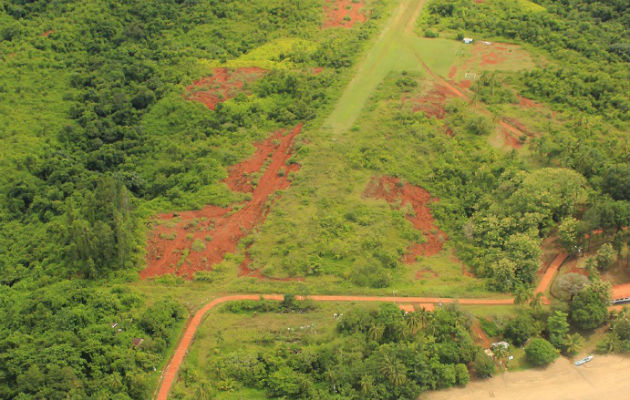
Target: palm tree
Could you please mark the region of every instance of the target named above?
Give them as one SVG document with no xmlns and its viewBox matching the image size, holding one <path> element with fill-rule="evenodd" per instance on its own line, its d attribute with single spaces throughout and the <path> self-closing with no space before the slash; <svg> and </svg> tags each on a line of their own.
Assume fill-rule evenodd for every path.
<svg viewBox="0 0 630 400">
<path fill-rule="evenodd" d="M 385 353 L 382 357 L 381 364 L 379 371 L 388 379 L 389 383 L 396 387 L 400 386 L 406 382 L 406 368 L 404 364 L 399 360 L 389 354 Z"/>
<path fill-rule="evenodd" d="M 424 329 L 429 319 L 430 315 L 430 313 L 425 309 L 427 308 L 422 307 L 418 312 L 420 315 L 422 328 Z"/>
<path fill-rule="evenodd" d="M 360 380 L 361 393 L 364 395 L 367 395 L 371 393 L 373 389 L 374 378 L 370 375 L 363 375 Z"/>
<path fill-rule="evenodd" d="M 565 340 L 565 350 L 567 354 L 572 355 L 577 354 L 584 344 L 584 340 L 582 336 L 578 333 L 574 333 L 568 335 Z"/>
<path fill-rule="evenodd" d="M 415 311 L 417 312 L 408 313 L 406 317 L 406 321 L 407 327 L 408 328 L 411 335 L 415 335 L 417 332 L 421 324 L 423 325 L 423 323 L 422 316 L 420 311 Z"/>
<path fill-rule="evenodd" d="M 376 322 L 372 322 L 368 332 L 368 337 L 372 340 L 379 342 L 381 339 L 383 335 L 384 331 L 384 327 Z"/>
</svg>

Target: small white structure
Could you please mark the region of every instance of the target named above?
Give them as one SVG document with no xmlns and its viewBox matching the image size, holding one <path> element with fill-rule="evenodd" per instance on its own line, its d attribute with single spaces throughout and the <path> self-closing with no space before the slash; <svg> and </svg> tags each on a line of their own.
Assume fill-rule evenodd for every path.
<svg viewBox="0 0 630 400">
<path fill-rule="evenodd" d="M 473 42 L 473 38 L 465 38 L 467 37 L 463 38 L 463 42 L 466 44 L 471 44 Z"/>
<path fill-rule="evenodd" d="M 509 344 L 508 343 L 504 341 L 502 341 L 498 342 L 492 343 L 491 348 L 493 349 L 499 347 L 503 347 L 501 348 L 507 349 L 509 348 Z"/>
</svg>

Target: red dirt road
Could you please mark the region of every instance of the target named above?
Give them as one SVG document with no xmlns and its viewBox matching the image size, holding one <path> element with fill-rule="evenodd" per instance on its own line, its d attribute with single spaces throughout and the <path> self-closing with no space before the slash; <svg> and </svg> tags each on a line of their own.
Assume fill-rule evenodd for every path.
<svg viewBox="0 0 630 400">
<path fill-rule="evenodd" d="M 169 391 L 175 382 L 178 372 L 198 328 L 207 312 L 216 306 L 229 301 L 248 300 L 258 300 L 262 297 L 263 299 L 281 301 L 284 296 L 277 294 L 262 295 L 258 294 L 238 294 L 217 298 L 208 303 L 195 313 L 187 325 L 173 356 L 163 372 L 157 395 L 157 400 L 167 400 Z M 390 302 L 407 305 L 417 304 L 428 309 L 439 303 L 452 303 L 482 305 L 513 305 L 513 299 L 463 299 L 423 297 L 386 297 L 364 296 L 322 295 L 313 295 L 305 297 L 313 301 Z M 296 300 L 305 300 L 304 296 L 296 296 Z"/>
<path fill-rule="evenodd" d="M 559 268 L 568 256 L 566 252 L 562 251 L 562 252 L 558 254 L 548 267 L 543 276 L 539 284 L 534 293 L 544 293 L 548 287 Z M 545 298 L 545 303 L 548 303 L 548 299 Z"/>
</svg>

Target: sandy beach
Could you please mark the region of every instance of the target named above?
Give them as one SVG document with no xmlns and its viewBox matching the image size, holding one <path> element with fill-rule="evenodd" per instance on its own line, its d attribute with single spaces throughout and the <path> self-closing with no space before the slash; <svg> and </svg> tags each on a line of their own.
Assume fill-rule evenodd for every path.
<svg viewBox="0 0 630 400">
<path fill-rule="evenodd" d="M 423 394 L 419 399 L 426 400 L 472 400 L 495 399 L 524 400 L 626 400 L 630 399 L 630 358 L 616 355 L 596 355 L 591 362 L 579 367 L 574 366 L 570 360 L 562 357 L 546 368 L 515 372 L 509 372 L 486 380 L 474 381 L 463 388 L 455 388 Z"/>
</svg>

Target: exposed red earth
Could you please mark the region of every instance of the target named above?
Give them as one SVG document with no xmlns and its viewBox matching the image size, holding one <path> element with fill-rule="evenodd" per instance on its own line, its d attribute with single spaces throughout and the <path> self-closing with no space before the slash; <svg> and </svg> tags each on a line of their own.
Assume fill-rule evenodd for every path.
<svg viewBox="0 0 630 400">
<path fill-rule="evenodd" d="M 240 241 L 265 220 L 272 195 L 278 190 L 286 189 L 290 184 L 289 173 L 300 168 L 295 164 L 288 164 L 294 139 L 301 132 L 301 123 L 285 135 L 285 131 L 278 131 L 265 140 L 256 145 L 257 149 L 251 158 L 232 167 L 225 182 L 232 190 L 251 194 L 251 199 L 228 208 L 213 206 L 207 206 L 200 210 L 161 214 L 149 240 L 146 260 L 148 265 L 139 275 L 144 279 L 165 274 L 175 274 L 192 279 L 195 272 L 211 270 L 212 266 L 222 261 L 226 254 L 235 252 Z M 252 180 L 252 174 L 261 172 L 265 163 L 269 163 L 256 185 Z M 259 272 L 248 270 L 247 275 L 262 277 Z M 240 270 L 244 272 L 248 265 L 243 265 Z"/>
<path fill-rule="evenodd" d="M 51 29 L 52 30 L 48 30 L 42 33 L 41 36 L 45 37 L 49 37 L 48 36 L 55 33 L 55 31 Z"/>
<path fill-rule="evenodd" d="M 365 5 L 366 4 L 362 1 L 353 2 L 352 0 L 326 0 L 326 4 L 324 8 L 325 16 L 323 24 L 323 28 L 341 27 L 350 28 L 357 22 L 366 22 L 366 17 L 362 10 Z"/>
<path fill-rule="evenodd" d="M 421 230 L 426 239 L 426 243 L 414 243 L 409 246 L 403 259 L 407 264 L 411 264 L 415 262 L 418 255 L 431 256 L 440 252 L 443 246 L 443 242 L 447 240 L 447 235 L 436 226 L 430 210 L 428 207 L 429 202 L 440 201 L 436 198 L 432 198 L 428 192 L 420 187 L 414 186 L 408 183 L 402 184 L 398 178 L 383 176 L 379 178 L 373 178 L 365 190 L 364 195 L 368 197 L 386 200 L 389 203 L 400 202 L 400 208 L 408 204 L 413 208 L 415 214 L 405 216 L 413 225 L 417 229 Z"/>
<path fill-rule="evenodd" d="M 504 143 L 508 146 L 513 149 L 519 149 L 522 147 L 522 143 L 511 134 L 509 130 L 508 130 L 504 128 L 500 130 L 502 131 L 501 132 L 504 137 Z"/>
<path fill-rule="evenodd" d="M 169 391 L 175 382 L 177 374 L 195 334 L 205 315 L 209 310 L 225 302 L 245 300 L 258 300 L 262 299 L 280 301 L 285 297 L 278 294 L 236 294 L 215 299 L 208 303 L 195 313 L 186 326 L 184 333 L 179 342 L 173 356 L 163 371 L 156 398 L 158 400 L 167 400 Z M 417 308 L 424 308 L 431 312 L 435 304 L 457 303 L 468 305 L 513 305 L 513 299 L 454 299 L 450 298 L 398 297 L 354 296 L 332 295 L 312 295 L 307 297 L 301 296 L 296 296 L 296 300 L 326 301 L 337 302 L 392 302 L 398 304 L 404 304 L 406 309 L 411 305 L 417 305 Z"/>
<path fill-rule="evenodd" d="M 449 79 L 455 78 L 454 77 L 457 71 L 457 66 L 452 66 L 449 71 L 448 76 Z"/>
<path fill-rule="evenodd" d="M 630 283 L 626 283 L 626 284 L 617 285 L 613 287 L 612 288 L 612 295 L 613 299 L 617 299 L 621 298 L 630 297 Z"/>
<path fill-rule="evenodd" d="M 434 83 L 432 88 L 423 96 L 415 98 L 409 98 L 403 97 L 403 102 L 409 102 L 414 104 L 413 111 L 415 112 L 422 111 L 429 117 L 434 117 L 438 119 L 443 119 L 446 114 L 445 107 L 447 99 L 454 96 L 453 92 L 446 86 L 438 83 Z"/>
<path fill-rule="evenodd" d="M 518 97 L 519 99 L 519 104 L 521 107 L 528 108 L 540 108 L 543 106 L 527 98 L 519 95 Z"/>
<path fill-rule="evenodd" d="M 555 258 L 547 268 L 543 275 L 541 280 L 534 293 L 536 294 L 540 293 L 544 293 L 553 279 L 559 268 L 568 256 L 567 252 L 561 251 Z M 545 296 L 544 300 L 545 304 L 549 304 L 549 300 Z"/>
<path fill-rule="evenodd" d="M 475 343 L 476 344 L 482 346 L 482 348 L 487 349 L 491 347 L 491 341 L 481 327 L 478 319 L 474 318 L 471 328 L 472 337 Z"/>
<path fill-rule="evenodd" d="M 186 88 L 185 97 L 186 99 L 200 102 L 213 111 L 216 105 L 236 96 L 238 94 L 243 92 L 245 84 L 257 80 L 267 72 L 263 69 L 255 67 L 244 67 L 236 69 L 220 68 L 215 68 L 212 75 L 193 82 L 193 83 Z"/>
</svg>

